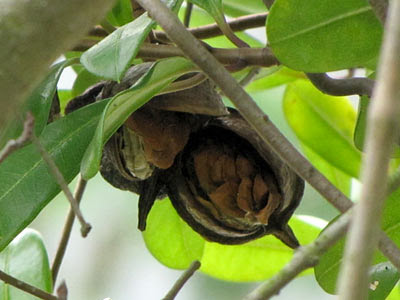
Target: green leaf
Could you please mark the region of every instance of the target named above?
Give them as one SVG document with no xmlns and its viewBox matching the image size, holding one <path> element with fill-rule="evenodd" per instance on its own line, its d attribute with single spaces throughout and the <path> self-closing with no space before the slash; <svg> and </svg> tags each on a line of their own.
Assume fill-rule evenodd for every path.
<svg viewBox="0 0 400 300">
<path fill-rule="evenodd" d="M 107 17 L 107 21 L 111 23 L 112 25 L 117 27 L 122 26 L 132 21 L 133 19 L 133 13 L 132 9 L 131 2 L 130 0 L 118 0 L 116 4 L 108 14 Z"/>
<path fill-rule="evenodd" d="M 187 268 L 192 261 L 196 259 L 201 261 L 201 271 L 213 277 L 225 280 L 242 282 L 260 280 L 268 278 L 277 272 L 292 258 L 293 250 L 284 245 L 281 241 L 272 236 L 268 236 L 240 245 L 223 245 L 206 241 L 189 227 L 178 215 L 168 199 L 164 199 L 155 203 L 148 217 L 146 230 L 143 234 L 146 246 L 155 258 L 168 267 L 180 269 Z M 289 223 L 302 245 L 309 243 L 318 235 L 320 230 L 297 217 L 293 217 Z"/>
<path fill-rule="evenodd" d="M 140 46 L 155 24 L 155 22 L 148 17 L 147 14 L 143 14 L 132 22 L 119 28 L 111 34 L 82 54 L 81 58 L 81 62 L 86 69 L 97 76 L 119 81 L 128 67 L 131 61 L 138 53 Z"/>
<path fill-rule="evenodd" d="M 52 291 L 52 282 L 51 271 L 49 265 L 47 253 L 41 237 L 36 231 L 30 229 L 26 229 L 12 241 L 13 242 L 0 253 L 0 269 L 6 273 L 18 279 L 28 283 L 38 288 L 51 293 Z M 0 299 L 5 300 L 36 300 L 37 298 L 29 294 L 7 284 L 0 280 Z"/>
<path fill-rule="evenodd" d="M 337 0 L 276 0 L 267 19 L 267 34 L 270 46 L 280 62 L 291 68 L 308 72 L 324 72 L 361 66 L 379 55 L 382 33 L 382 26 L 374 14 L 370 6 L 366 0 L 349 0 L 345 1 Z"/>
<path fill-rule="evenodd" d="M 303 72 L 294 71 L 286 67 L 280 66 L 275 66 L 268 68 L 263 68 L 260 73 L 260 74 L 256 76 L 255 80 L 246 87 L 246 90 L 251 91 L 249 92 L 263 90 L 276 87 L 282 85 L 292 82 L 299 79 L 304 79 L 306 78 Z"/>
<path fill-rule="evenodd" d="M 344 239 L 341 239 L 336 245 L 331 248 L 321 257 L 320 262 L 314 269 L 316 279 L 321 287 L 328 293 L 334 294 L 336 290 L 336 283 L 342 261 L 342 257 L 344 246 Z M 396 245 L 400 245 L 400 233 L 398 229 L 400 226 L 400 206 L 398 205 L 400 197 L 400 189 L 398 189 L 388 197 L 385 203 L 385 207 L 382 218 L 382 224 L 381 226 L 383 230 Z M 375 265 L 383 262 L 387 262 L 387 260 L 380 252 L 376 251 L 374 257 L 373 265 Z M 388 283 L 383 283 L 386 287 L 386 284 L 391 284 L 389 279 Z"/>
<path fill-rule="evenodd" d="M 333 184 L 343 193 L 349 197 L 351 190 L 351 182 L 352 178 L 349 175 L 334 167 L 308 147 L 303 144 L 301 146 L 305 155 L 312 164 L 316 168 Z"/>
<path fill-rule="evenodd" d="M 373 266 L 370 272 L 371 273 L 369 294 L 368 300 L 382 300 L 386 299 L 400 278 L 400 274 L 397 270 L 392 264 L 388 262 L 384 262 Z"/>
<path fill-rule="evenodd" d="M 143 105 L 169 84 L 182 75 L 195 70 L 194 65 L 189 61 L 180 57 L 159 60 L 152 65 L 145 75 L 130 88 L 115 95 L 107 106 L 102 115 L 94 137 L 88 148 L 82 161 L 81 170 L 83 178 L 90 179 L 98 172 L 104 143 L 108 140 L 111 136 L 126 120 L 134 111 Z"/>
<path fill-rule="evenodd" d="M 206 242 L 201 263 L 201 271 L 209 275 L 219 279 L 240 282 L 264 280 L 276 274 L 285 265 L 290 261 L 293 255 L 293 250 L 284 245 L 282 242 L 273 236 L 269 235 L 256 240 L 240 245 L 223 245 L 216 243 Z M 305 222 L 295 216 L 290 219 L 289 224 L 302 245 L 312 242 L 317 236 L 320 231 L 319 229 Z"/>
<path fill-rule="evenodd" d="M 393 288 L 391 292 L 386 299 L 387 300 L 400 300 L 400 290 L 398 285 L 396 285 L 395 288 Z"/>
<path fill-rule="evenodd" d="M 262 13 L 267 11 L 267 9 L 263 2 L 258 0 L 245 0 L 247 1 L 239 0 L 223 0 L 223 9 L 226 14 L 232 17 L 237 17 L 250 14 Z"/>
<path fill-rule="evenodd" d="M 81 62 L 87 70 L 97 76 L 118 81 L 121 79 L 131 62 L 136 56 L 141 45 L 151 30 L 155 25 L 154 21 L 148 17 L 147 12 L 133 21 L 121 27 L 82 54 L 81 58 Z M 182 2 L 182 0 L 166 0 L 167 5 L 174 10 L 178 8 Z"/>
<path fill-rule="evenodd" d="M 147 225 L 146 229 L 143 233 L 144 240 L 149 251 L 158 261 L 168 267 L 176 269 L 185 269 L 195 260 L 200 260 L 202 256 L 205 240 L 198 234 L 191 229 L 178 215 L 168 198 L 158 201 L 156 201 L 149 214 L 147 220 Z"/>
<path fill-rule="evenodd" d="M 56 89 L 58 81 L 64 68 L 71 64 L 73 59 L 63 61 L 52 66 L 49 72 L 46 76 L 26 100 L 21 110 L 21 119 L 17 119 L 10 123 L 4 133 L 0 134 L 0 149 L 6 144 L 8 140 L 16 138 L 22 133 L 23 127 L 23 121 L 26 112 L 30 111 L 34 117 L 35 121 L 35 134 L 40 135 L 47 123 L 52 102 Z"/>
<path fill-rule="evenodd" d="M 310 82 L 303 80 L 299 80 L 288 85 L 284 98 L 284 110 L 287 121 L 301 142 L 312 150 L 331 165 L 353 177 L 358 177 L 361 163 L 361 154 L 355 147 L 353 143 L 353 135 L 355 124 L 356 114 L 351 104 L 347 98 L 343 97 L 335 97 L 324 94 L 315 88 Z"/>
<path fill-rule="evenodd" d="M 51 200 L 59 193 L 60 188 L 33 143 L 13 153 L 0 166 L 0 250 L 4 248 L 16 235 L 30 223 L 45 206 Z M 68 183 L 78 174 L 81 159 L 92 137 L 101 113 L 108 101 L 103 101 L 85 107 L 62 118 L 48 125 L 44 130 L 39 139 L 59 168 Z"/>
</svg>

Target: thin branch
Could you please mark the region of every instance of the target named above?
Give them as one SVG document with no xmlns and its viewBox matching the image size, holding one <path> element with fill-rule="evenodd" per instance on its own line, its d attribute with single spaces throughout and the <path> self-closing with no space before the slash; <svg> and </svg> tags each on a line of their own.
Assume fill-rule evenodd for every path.
<svg viewBox="0 0 400 300">
<path fill-rule="evenodd" d="M 164 29 L 175 43 L 183 50 L 185 54 L 197 64 L 221 89 L 231 100 L 234 105 L 238 108 L 242 115 L 266 143 L 270 145 L 281 159 L 320 193 L 324 197 L 341 212 L 344 212 L 352 206 L 352 202 L 305 159 L 268 119 L 252 99 L 216 59 L 206 50 L 202 44 L 189 33 L 176 17 L 165 5 L 158 0 L 137 0 L 154 18 Z M 400 257 L 400 250 L 392 245 L 388 245 L 390 252 L 395 253 Z M 400 264 L 396 261 L 391 261 L 400 271 Z M 389 254 L 387 248 L 380 248 L 385 255 Z"/>
<path fill-rule="evenodd" d="M 263 283 L 243 299 L 246 300 L 258 300 L 269 299 L 273 296 L 279 293 L 281 289 L 303 271 L 318 264 L 320 257 L 342 237 L 346 232 L 351 219 L 351 210 L 344 214 L 328 227 L 311 243 L 298 249 L 295 253 L 291 261 L 274 276 Z"/>
<path fill-rule="evenodd" d="M 28 111 L 24 124 L 23 131 L 20 136 L 16 139 L 9 140 L 4 147 L 0 152 L 0 163 L 2 163 L 11 153 L 24 146 L 31 138 L 33 133 L 34 125 L 34 120 L 33 115 L 29 112 Z"/>
<path fill-rule="evenodd" d="M 261 68 L 256 66 L 257 67 L 252 67 L 250 71 L 246 74 L 246 76 L 241 79 L 239 83 L 242 87 L 245 87 L 253 81 L 256 76 L 260 73 Z"/>
<path fill-rule="evenodd" d="M 189 2 L 187 2 L 187 4 L 184 17 L 184 22 L 183 22 L 186 27 L 189 27 L 191 17 L 193 8 L 193 3 Z"/>
<path fill-rule="evenodd" d="M 323 73 L 306 73 L 307 76 L 314 85 L 316 87 L 324 93 L 335 96 L 358 95 L 366 95 L 369 97 L 371 97 L 375 81 L 371 79 L 367 78 L 356 78 L 338 79 L 330 78 L 327 74 Z"/>
<path fill-rule="evenodd" d="M 91 225 L 86 222 L 81 212 L 78 204 L 76 200 L 72 194 L 65 180 L 63 175 L 59 169 L 50 155 L 43 146 L 38 139 L 38 138 L 32 135 L 32 141 L 36 146 L 42 156 L 42 157 L 47 164 L 49 168 L 55 179 L 64 193 L 66 197 L 69 201 L 74 212 L 81 224 L 81 234 L 85 238 L 91 229 Z"/>
<path fill-rule="evenodd" d="M 239 17 L 231 20 L 227 22 L 230 27 L 234 32 L 254 28 L 261 27 L 265 26 L 266 20 L 268 13 L 258 13 L 260 14 L 255 14 Z M 201 39 L 205 39 L 218 36 L 223 35 L 217 23 L 207 25 L 188 29 L 188 31 L 192 33 L 196 38 Z M 165 32 L 161 31 L 155 31 L 155 34 L 158 39 L 165 41 L 169 40 Z"/>
<path fill-rule="evenodd" d="M 201 265 L 199 261 L 194 261 L 189 267 L 180 277 L 176 282 L 169 292 L 167 294 L 162 300 L 171 300 L 175 299 L 175 298 L 184 285 L 190 278 L 200 267 Z"/>
<path fill-rule="evenodd" d="M 388 1 L 386 0 L 370 0 L 368 1 L 371 6 L 372 7 L 375 14 L 381 22 L 384 25 L 386 20 L 388 8 Z"/>
<path fill-rule="evenodd" d="M 374 91 L 368 116 L 366 139 L 366 152 L 362 167 L 362 187 L 360 201 L 354 213 L 354 219 L 349 230 L 339 282 L 339 291 L 340 299 L 351 300 L 366 299 L 368 287 L 368 272 L 378 240 L 380 219 L 387 190 L 389 164 L 394 144 L 400 129 L 399 119 L 400 115 L 400 59 L 398 55 L 400 51 L 400 1 L 391 1 L 381 53 L 376 87 Z"/>
<path fill-rule="evenodd" d="M 45 291 L 38 288 L 7 274 L 0 270 L 0 280 L 21 290 L 27 293 L 37 297 L 41 299 L 48 300 L 60 300 L 55 296 L 51 294 L 50 294 Z"/>
<path fill-rule="evenodd" d="M 68 243 L 71 233 L 75 218 L 74 210 L 71 207 L 66 219 L 61 238 L 55 257 L 53 261 L 51 271 L 52 269 L 52 274 L 53 284 L 55 284 L 57 280 L 57 276 L 63 259 L 65 254 Z M 74 192 L 74 198 L 79 205 L 85 189 L 88 182 L 80 176 L 78 182 Z"/>
</svg>

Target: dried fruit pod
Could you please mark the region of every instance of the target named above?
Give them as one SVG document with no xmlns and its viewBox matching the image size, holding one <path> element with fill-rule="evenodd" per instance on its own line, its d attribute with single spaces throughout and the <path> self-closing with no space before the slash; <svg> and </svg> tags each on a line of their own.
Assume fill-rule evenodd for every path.
<svg viewBox="0 0 400 300">
<path fill-rule="evenodd" d="M 273 234 L 289 246 L 293 248 L 299 245 L 297 240 L 287 223 L 301 199 L 304 188 L 304 183 L 259 137 L 237 111 L 231 110 L 231 115 L 213 118 L 200 129 L 191 135 L 189 142 L 171 169 L 172 174 L 167 185 L 167 192 L 175 208 L 182 218 L 196 231 L 208 240 L 226 244 L 240 244 L 267 234 Z"/>
</svg>

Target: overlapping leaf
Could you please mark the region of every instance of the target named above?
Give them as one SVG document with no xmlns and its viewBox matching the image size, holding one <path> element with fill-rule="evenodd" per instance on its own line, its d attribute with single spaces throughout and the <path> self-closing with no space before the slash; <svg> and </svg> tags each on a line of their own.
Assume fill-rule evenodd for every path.
<svg viewBox="0 0 400 300">
<path fill-rule="evenodd" d="M 382 26 L 372 11 L 367 0 L 349 0 L 345 1 L 337 0 L 276 0 L 267 19 L 267 34 L 270 46 L 280 62 L 294 69 L 309 72 L 324 72 L 362 66 L 366 64 L 377 56 L 380 48 L 382 32 Z"/>
<path fill-rule="evenodd" d="M 0 250 L 4 248 L 15 236 L 31 222 L 50 200 L 59 193 L 60 189 L 57 183 L 43 159 L 33 144 L 31 144 L 15 152 L 0 165 Z M 39 139 L 51 156 L 64 176 L 65 180 L 69 182 L 77 175 L 82 156 L 92 137 L 102 111 L 108 101 L 102 101 L 83 108 L 48 125 L 43 131 Z"/>
<path fill-rule="evenodd" d="M 128 67 L 132 60 L 137 54 L 141 45 L 155 24 L 153 20 L 148 17 L 147 12 L 133 21 L 119 28 L 100 42 L 81 55 L 81 62 L 87 70 L 98 76 L 119 81 Z M 165 0 L 166 4 L 172 9 L 175 10 L 180 7 L 182 0 Z"/>
<path fill-rule="evenodd" d="M 4 272 L 16 278 L 32 285 L 47 292 L 52 293 L 52 279 L 46 250 L 41 237 L 37 232 L 30 229 L 26 229 L 12 241 L 13 242 L 0 253 L 0 269 Z M 36 300 L 37 298 L 25 292 L 0 281 L 0 299 L 5 300 Z"/>
<path fill-rule="evenodd" d="M 146 230 L 143 234 L 146 245 L 155 258 L 168 267 L 182 269 L 187 268 L 192 261 L 196 259 L 201 261 L 201 271 L 209 275 L 220 279 L 232 281 L 252 281 L 266 279 L 280 270 L 292 257 L 294 251 L 272 236 L 268 236 L 240 245 L 223 245 L 206 241 L 189 227 L 179 216 L 168 199 L 164 199 L 155 203 L 149 215 Z M 289 222 L 301 244 L 306 244 L 312 241 L 319 233 L 319 229 L 295 217 Z"/>
<path fill-rule="evenodd" d="M 115 95 L 107 106 L 103 113 L 99 123 L 94 137 L 87 150 L 83 159 L 81 169 L 82 176 L 86 179 L 90 179 L 97 173 L 99 169 L 103 145 L 111 136 L 126 120 L 133 112 L 148 101 L 165 87 L 180 76 L 195 69 L 194 65 L 186 59 L 180 57 L 158 60 L 139 81 L 130 88 Z"/>
<path fill-rule="evenodd" d="M 356 115 L 354 109 L 346 97 L 334 97 L 323 94 L 310 83 L 304 80 L 299 80 L 288 85 L 284 98 L 284 110 L 287 121 L 301 142 L 333 166 L 351 176 L 358 178 L 361 161 L 361 154 L 355 147 L 353 143 L 353 135 L 355 124 Z"/>
</svg>

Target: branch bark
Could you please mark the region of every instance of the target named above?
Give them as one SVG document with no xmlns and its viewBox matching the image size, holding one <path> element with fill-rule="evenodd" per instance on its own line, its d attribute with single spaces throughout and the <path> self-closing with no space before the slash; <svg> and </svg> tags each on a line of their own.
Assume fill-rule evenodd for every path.
<svg viewBox="0 0 400 300">
<path fill-rule="evenodd" d="M 400 59 L 398 55 L 400 51 L 400 0 L 391 1 L 378 72 L 378 77 L 368 116 L 366 144 L 366 152 L 362 168 L 362 188 L 360 202 L 355 209 L 353 222 L 352 222 L 347 240 L 339 284 L 340 299 L 350 300 L 366 299 L 368 286 L 368 271 L 378 240 L 380 218 L 387 190 L 389 161 L 392 153 L 394 143 L 399 131 L 400 101 Z"/>
<path fill-rule="evenodd" d="M 112 6 L 115 1 L 103 0 L 88 0 L 84 1 L 76 0 L 65 1 L 60 0 L 23 1 L 7 0 L 1 0 L 0 5 L 0 60 L 0 90 L 2 94 L 0 98 L 0 105 L 2 113 L 0 115 L 0 130 L 4 127 L 5 123 L 14 118 L 17 111 L 24 100 L 47 72 L 50 65 L 65 51 L 85 35 L 94 24 L 99 21 Z"/>
<path fill-rule="evenodd" d="M 265 282 L 244 298 L 244 300 L 258 300 L 269 299 L 276 294 L 288 283 L 292 280 L 299 274 L 306 269 L 314 266 L 318 263 L 320 256 L 338 241 L 345 233 L 351 219 L 351 211 L 349 211 L 343 215 L 334 223 L 323 231 L 319 237 L 314 240 L 311 244 L 299 248 L 295 253 L 291 261 L 274 276 Z"/>
<path fill-rule="evenodd" d="M 252 99 L 221 64 L 208 52 L 200 42 L 189 33 L 172 12 L 162 3 L 158 0 L 137 0 L 164 29 L 170 37 L 183 51 L 192 60 L 212 79 L 231 100 L 244 117 L 266 143 L 270 144 L 277 154 L 284 161 L 298 174 L 309 183 L 324 197 L 340 211 L 344 212 L 352 206 L 352 202 L 331 183 L 305 159 L 268 119 Z M 390 248 L 390 252 L 386 247 L 380 248 L 400 271 L 400 253 L 399 248 L 384 244 Z"/>
</svg>

